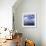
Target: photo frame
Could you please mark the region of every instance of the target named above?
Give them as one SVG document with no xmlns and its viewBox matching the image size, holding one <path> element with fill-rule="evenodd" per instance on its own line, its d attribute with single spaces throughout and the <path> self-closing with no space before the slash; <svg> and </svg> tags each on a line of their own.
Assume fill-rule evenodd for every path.
<svg viewBox="0 0 46 46">
<path fill-rule="evenodd" d="M 22 16 L 22 26 L 25 27 L 36 27 L 36 13 L 34 12 L 30 12 L 26 13 L 23 13 Z"/>
</svg>

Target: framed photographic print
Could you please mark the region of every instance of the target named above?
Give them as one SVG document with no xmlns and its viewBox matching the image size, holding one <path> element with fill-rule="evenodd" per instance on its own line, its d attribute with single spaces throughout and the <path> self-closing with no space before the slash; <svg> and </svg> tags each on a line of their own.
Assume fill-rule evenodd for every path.
<svg viewBox="0 0 46 46">
<path fill-rule="evenodd" d="M 23 13 L 22 20 L 22 26 L 25 27 L 36 27 L 36 13 L 35 12 L 32 12 L 28 13 Z"/>
</svg>

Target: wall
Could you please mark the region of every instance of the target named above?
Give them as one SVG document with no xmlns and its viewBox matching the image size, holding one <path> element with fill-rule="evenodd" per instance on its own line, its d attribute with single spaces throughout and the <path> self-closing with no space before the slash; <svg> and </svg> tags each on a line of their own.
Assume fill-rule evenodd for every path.
<svg viewBox="0 0 46 46">
<path fill-rule="evenodd" d="M 46 0 L 42 0 L 41 4 L 42 2 L 41 9 L 41 17 L 42 15 L 41 20 L 41 28 L 42 26 L 41 30 L 41 34 L 42 42 L 42 46 L 46 46 Z"/>
<path fill-rule="evenodd" d="M 43 40 L 43 36 L 44 36 L 44 39 L 45 39 L 45 36 L 44 35 L 45 35 L 44 33 L 46 32 L 46 31 L 45 31 L 46 29 L 45 28 L 46 26 L 45 26 L 46 24 L 45 23 L 46 23 L 45 18 L 46 18 L 46 14 L 43 13 L 46 11 L 45 9 L 45 0 L 24 0 L 20 3 L 20 5 L 17 5 L 17 8 L 16 5 L 13 6 L 14 19 L 15 19 L 15 22 L 14 23 L 15 23 L 15 28 L 18 32 L 22 32 L 23 33 L 23 36 L 26 39 L 27 38 L 28 39 L 34 40 L 36 44 L 36 46 L 46 46 L 46 44 L 45 44 L 45 40 Z M 37 26 L 34 28 L 31 27 L 31 28 L 30 27 L 24 27 L 22 26 L 22 13 L 24 13 L 24 12 L 33 12 L 33 11 L 36 12 L 37 15 Z M 43 44 L 41 45 L 41 44 Z M 44 7 L 43 6 L 44 6 Z M 44 42 L 43 41 L 44 41 Z"/>
<path fill-rule="evenodd" d="M 15 0 L 0 0 L 0 27 L 6 27 L 10 29 L 12 29 L 12 8 L 13 4 L 17 1 Z"/>
<path fill-rule="evenodd" d="M 40 43 L 41 45 L 40 41 L 41 43 L 41 33 L 40 35 L 41 31 L 41 23 L 40 25 L 41 21 L 40 18 L 41 20 L 40 16 L 41 18 L 40 14 L 41 16 L 40 12 L 41 14 L 41 6 L 40 2 L 41 4 L 40 0 L 29 0 L 25 1 L 27 0 L 23 1 L 24 2 L 20 5 L 18 7 L 14 13 L 15 13 L 15 27 L 16 25 L 15 29 L 16 28 L 18 32 L 22 32 L 23 34 L 23 36 L 26 40 L 26 38 L 29 39 L 34 40 L 36 44 L 36 46 L 41 46 Z M 25 27 L 22 27 L 22 13 L 25 12 L 32 12 L 32 11 L 36 12 L 37 16 L 37 27 L 35 28 L 28 28 L 30 27 L 26 28 L 28 27 L 23 28 Z"/>
</svg>

